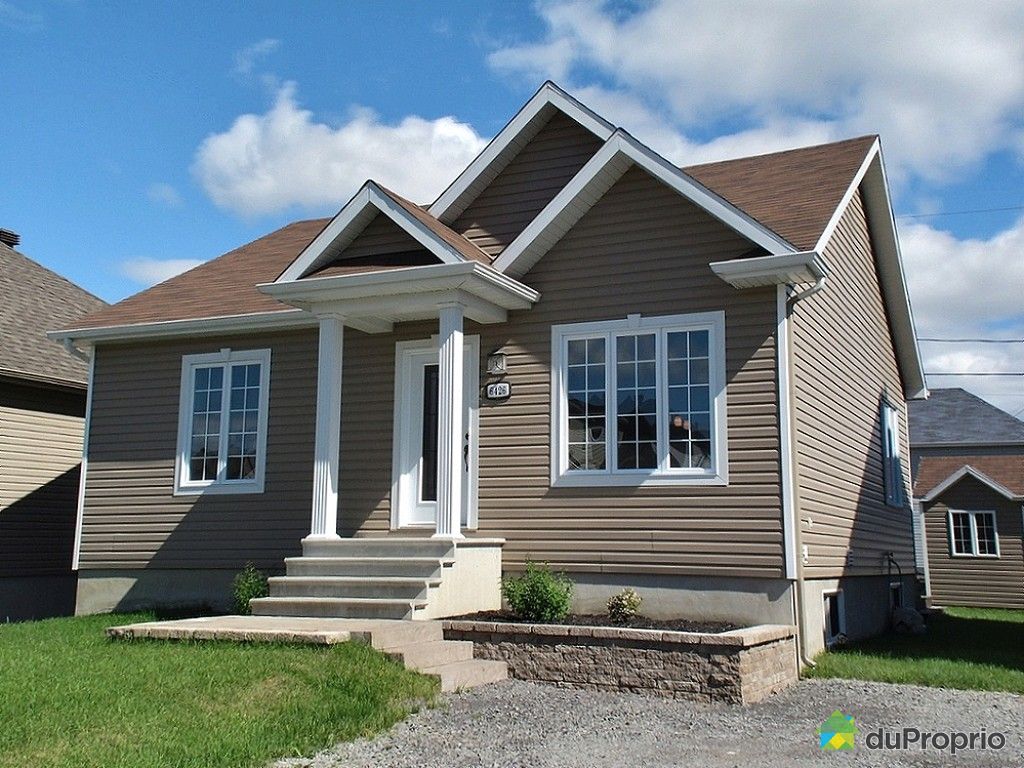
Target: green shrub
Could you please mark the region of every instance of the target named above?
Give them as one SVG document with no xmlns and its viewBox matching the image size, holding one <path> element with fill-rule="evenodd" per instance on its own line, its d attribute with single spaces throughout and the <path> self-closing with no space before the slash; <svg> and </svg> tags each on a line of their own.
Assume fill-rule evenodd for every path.
<svg viewBox="0 0 1024 768">
<path fill-rule="evenodd" d="M 642 600 L 641 596 L 631 588 L 626 588 L 617 594 L 612 596 L 607 602 L 607 611 L 612 622 L 618 624 L 624 624 L 629 622 L 637 616 Z"/>
<path fill-rule="evenodd" d="M 252 612 L 249 603 L 251 599 L 269 596 L 269 588 L 267 576 L 255 567 L 252 563 L 248 563 L 243 570 L 236 575 L 233 584 L 233 592 L 234 612 L 239 615 L 248 615 Z"/>
<path fill-rule="evenodd" d="M 502 593 L 512 613 L 518 618 L 531 622 L 550 623 L 562 620 L 569 612 L 574 586 L 572 581 L 563 574 L 553 573 L 547 565 L 540 566 L 528 561 L 523 575 L 502 580 Z"/>
</svg>

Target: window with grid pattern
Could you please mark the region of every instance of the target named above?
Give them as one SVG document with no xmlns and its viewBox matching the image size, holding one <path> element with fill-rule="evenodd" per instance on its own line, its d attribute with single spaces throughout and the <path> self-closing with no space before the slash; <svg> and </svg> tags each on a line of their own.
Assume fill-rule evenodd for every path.
<svg viewBox="0 0 1024 768">
<path fill-rule="evenodd" d="M 270 350 L 238 352 L 223 350 L 218 353 L 184 356 L 183 361 L 181 403 L 182 415 L 179 426 L 179 457 L 176 492 L 261 492 L 265 453 L 270 355 Z"/>
<path fill-rule="evenodd" d="M 651 318 L 557 326 L 553 329 L 556 391 L 553 406 L 556 441 L 552 473 L 554 482 L 561 480 L 574 484 L 639 484 L 655 478 L 678 483 L 706 479 L 724 482 L 724 313 L 705 313 L 700 315 Z"/>
<path fill-rule="evenodd" d="M 949 535 L 952 554 L 956 556 L 999 557 L 995 512 L 989 511 L 963 511 L 951 510 L 949 514 Z"/>
</svg>

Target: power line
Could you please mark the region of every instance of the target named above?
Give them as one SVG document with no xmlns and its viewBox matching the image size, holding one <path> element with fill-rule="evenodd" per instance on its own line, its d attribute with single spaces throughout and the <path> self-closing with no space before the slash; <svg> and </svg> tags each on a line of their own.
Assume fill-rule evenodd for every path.
<svg viewBox="0 0 1024 768">
<path fill-rule="evenodd" d="M 983 338 L 948 338 L 926 337 L 919 337 L 918 340 L 924 342 L 959 343 L 1024 343 L 1024 339 L 1005 339 Z"/>
<path fill-rule="evenodd" d="M 995 212 L 1002 212 L 1020 210 L 1024 210 L 1024 205 L 1014 205 L 1016 206 L 999 207 L 980 209 L 971 209 L 933 213 L 911 214 L 905 214 L 896 216 L 897 219 L 909 219 L 973 214 Z"/>
</svg>

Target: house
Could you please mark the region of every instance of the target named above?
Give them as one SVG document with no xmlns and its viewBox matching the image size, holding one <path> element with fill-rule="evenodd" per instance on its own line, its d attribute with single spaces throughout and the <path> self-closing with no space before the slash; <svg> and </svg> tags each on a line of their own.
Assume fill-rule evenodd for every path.
<svg viewBox="0 0 1024 768">
<path fill-rule="evenodd" d="M 88 368 L 86 363 L 46 337 L 46 331 L 106 306 L 104 302 L 15 250 L 21 238 L 10 230 L 0 230 L 0 622 L 73 613 L 75 602 L 75 576 L 72 565 Z"/>
<path fill-rule="evenodd" d="M 909 409 L 917 566 L 924 579 L 925 595 L 933 606 L 973 606 L 1024 609 L 1024 423 L 978 397 L 960 388 L 932 390 L 928 399 L 912 403 Z"/>
<path fill-rule="evenodd" d="M 280 573 L 255 613 L 433 617 L 497 607 L 499 574 L 542 560 L 576 580 L 576 610 L 601 611 L 608 596 L 630 585 L 643 594 L 647 613 L 752 623 L 800 623 L 807 654 L 832 639 L 877 633 L 889 620 L 893 580 L 901 571 L 908 591 L 914 583 L 905 402 L 925 391 L 878 140 L 872 137 L 680 169 L 548 82 L 435 201 L 422 207 L 369 180 L 331 219 L 298 221 L 52 334 L 91 355 L 93 395 L 80 535 L 78 611 L 92 612 L 157 602 L 222 603 L 232 576 L 247 560 Z"/>
</svg>

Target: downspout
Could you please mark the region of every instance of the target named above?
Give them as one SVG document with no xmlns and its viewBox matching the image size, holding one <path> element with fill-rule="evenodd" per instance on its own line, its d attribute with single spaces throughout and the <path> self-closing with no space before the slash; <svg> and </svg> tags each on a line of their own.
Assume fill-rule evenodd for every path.
<svg viewBox="0 0 1024 768">
<path fill-rule="evenodd" d="M 801 520 L 798 513 L 799 508 L 798 497 L 798 463 L 794 459 L 794 451 L 791 445 L 790 452 L 791 475 L 792 485 L 791 490 L 793 510 L 793 540 L 795 549 L 794 608 L 797 620 L 797 642 L 799 661 L 808 667 L 813 668 L 817 665 L 807 654 L 805 641 L 809 633 L 807 625 L 804 591 L 804 570 Z M 783 322 L 788 324 L 794 307 L 796 303 L 817 293 L 825 287 L 827 277 L 823 272 L 813 285 L 785 298 L 783 306 Z M 786 347 L 784 351 L 789 380 L 785 395 L 788 400 L 789 432 L 791 442 L 795 442 L 794 408 L 792 406 L 792 392 L 794 388 L 792 345 L 786 332 Z M 783 288 L 784 294 L 796 288 L 791 285 L 787 285 Z"/>
<path fill-rule="evenodd" d="M 75 346 L 73 338 L 65 337 L 62 341 L 65 350 L 70 354 L 83 362 L 90 363 L 92 356 L 88 353 Z"/>
</svg>

